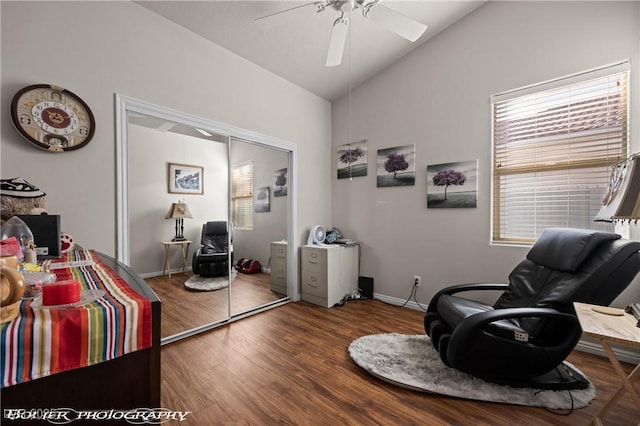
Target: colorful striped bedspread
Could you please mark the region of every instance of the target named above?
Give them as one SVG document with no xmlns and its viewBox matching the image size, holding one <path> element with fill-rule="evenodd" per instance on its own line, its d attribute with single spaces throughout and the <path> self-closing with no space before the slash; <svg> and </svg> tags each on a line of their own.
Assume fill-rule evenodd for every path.
<svg viewBox="0 0 640 426">
<path fill-rule="evenodd" d="M 69 370 L 88 366 L 113 359 L 131 352 L 151 347 L 151 302 L 136 292 L 112 270 L 104 264 L 94 251 L 81 250 L 73 252 L 46 265 L 57 275 L 57 280 L 75 279 L 80 282 L 83 293 L 92 293 L 87 290 L 102 290 L 106 293 L 97 300 L 81 306 L 61 309 L 38 308 L 31 307 L 35 300 L 23 300 L 18 318 L 0 325 L 0 372 L 2 379 L 1 388 Z"/>
</svg>

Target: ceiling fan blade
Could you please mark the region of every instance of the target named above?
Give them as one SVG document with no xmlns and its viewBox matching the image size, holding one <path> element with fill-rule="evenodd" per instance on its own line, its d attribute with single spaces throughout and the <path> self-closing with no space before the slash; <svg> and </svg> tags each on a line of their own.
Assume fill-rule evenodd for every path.
<svg viewBox="0 0 640 426">
<path fill-rule="evenodd" d="M 324 2 L 313 2 L 298 6 L 255 19 L 254 21 L 259 28 L 264 29 L 268 29 L 276 27 L 301 19 L 303 19 L 311 13 L 315 9 L 310 6 L 316 6 L 315 14 L 316 13 L 323 11 L 325 7 Z"/>
<path fill-rule="evenodd" d="M 371 7 L 363 10 L 363 15 L 371 20 L 393 32 L 412 42 L 416 41 L 424 32 L 428 26 L 405 16 L 400 13 L 381 5 L 378 3 L 371 6 Z"/>
<path fill-rule="evenodd" d="M 348 31 L 349 19 L 342 16 L 335 21 L 332 30 L 326 62 L 326 67 L 333 67 L 341 64 Z"/>
</svg>

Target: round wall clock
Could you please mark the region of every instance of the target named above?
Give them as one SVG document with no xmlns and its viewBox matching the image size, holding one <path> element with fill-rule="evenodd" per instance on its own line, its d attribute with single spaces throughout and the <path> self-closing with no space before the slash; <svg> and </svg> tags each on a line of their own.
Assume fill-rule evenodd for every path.
<svg viewBox="0 0 640 426">
<path fill-rule="evenodd" d="M 93 114 L 87 104 L 75 94 L 65 89 L 53 85 L 39 84 L 25 87 L 17 92 L 13 98 L 11 106 L 12 121 L 21 135 L 39 148 L 52 152 L 63 152 L 77 149 L 83 147 L 92 139 L 95 129 L 95 122 Z"/>
</svg>

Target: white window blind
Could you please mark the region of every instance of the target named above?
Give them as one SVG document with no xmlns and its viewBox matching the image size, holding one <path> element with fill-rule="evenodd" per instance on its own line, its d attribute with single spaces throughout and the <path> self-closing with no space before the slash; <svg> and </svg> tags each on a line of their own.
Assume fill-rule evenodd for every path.
<svg viewBox="0 0 640 426">
<path fill-rule="evenodd" d="M 544 229 L 550 227 L 567 227 L 597 229 L 612 231 L 613 225 L 594 221 L 606 193 L 612 164 L 627 157 L 628 87 L 628 62 L 611 66 L 492 97 L 493 139 L 493 177 L 492 242 L 526 244 L 533 242 Z"/>
<path fill-rule="evenodd" d="M 253 205 L 253 163 L 249 161 L 232 167 L 232 219 L 235 227 L 241 229 L 252 229 Z"/>
</svg>

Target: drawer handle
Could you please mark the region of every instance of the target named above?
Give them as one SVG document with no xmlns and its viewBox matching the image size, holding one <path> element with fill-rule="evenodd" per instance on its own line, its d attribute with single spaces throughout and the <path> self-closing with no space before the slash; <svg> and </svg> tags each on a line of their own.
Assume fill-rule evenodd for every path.
<svg viewBox="0 0 640 426">
<path fill-rule="evenodd" d="M 309 279 L 311 279 L 311 281 L 317 281 L 317 277 L 313 276 Z"/>
<path fill-rule="evenodd" d="M 309 287 L 318 288 L 318 285 L 316 284 L 308 283 L 308 285 Z"/>
<path fill-rule="evenodd" d="M 318 254 L 316 253 L 311 253 L 310 257 L 315 258 L 319 257 L 318 256 Z"/>
</svg>

